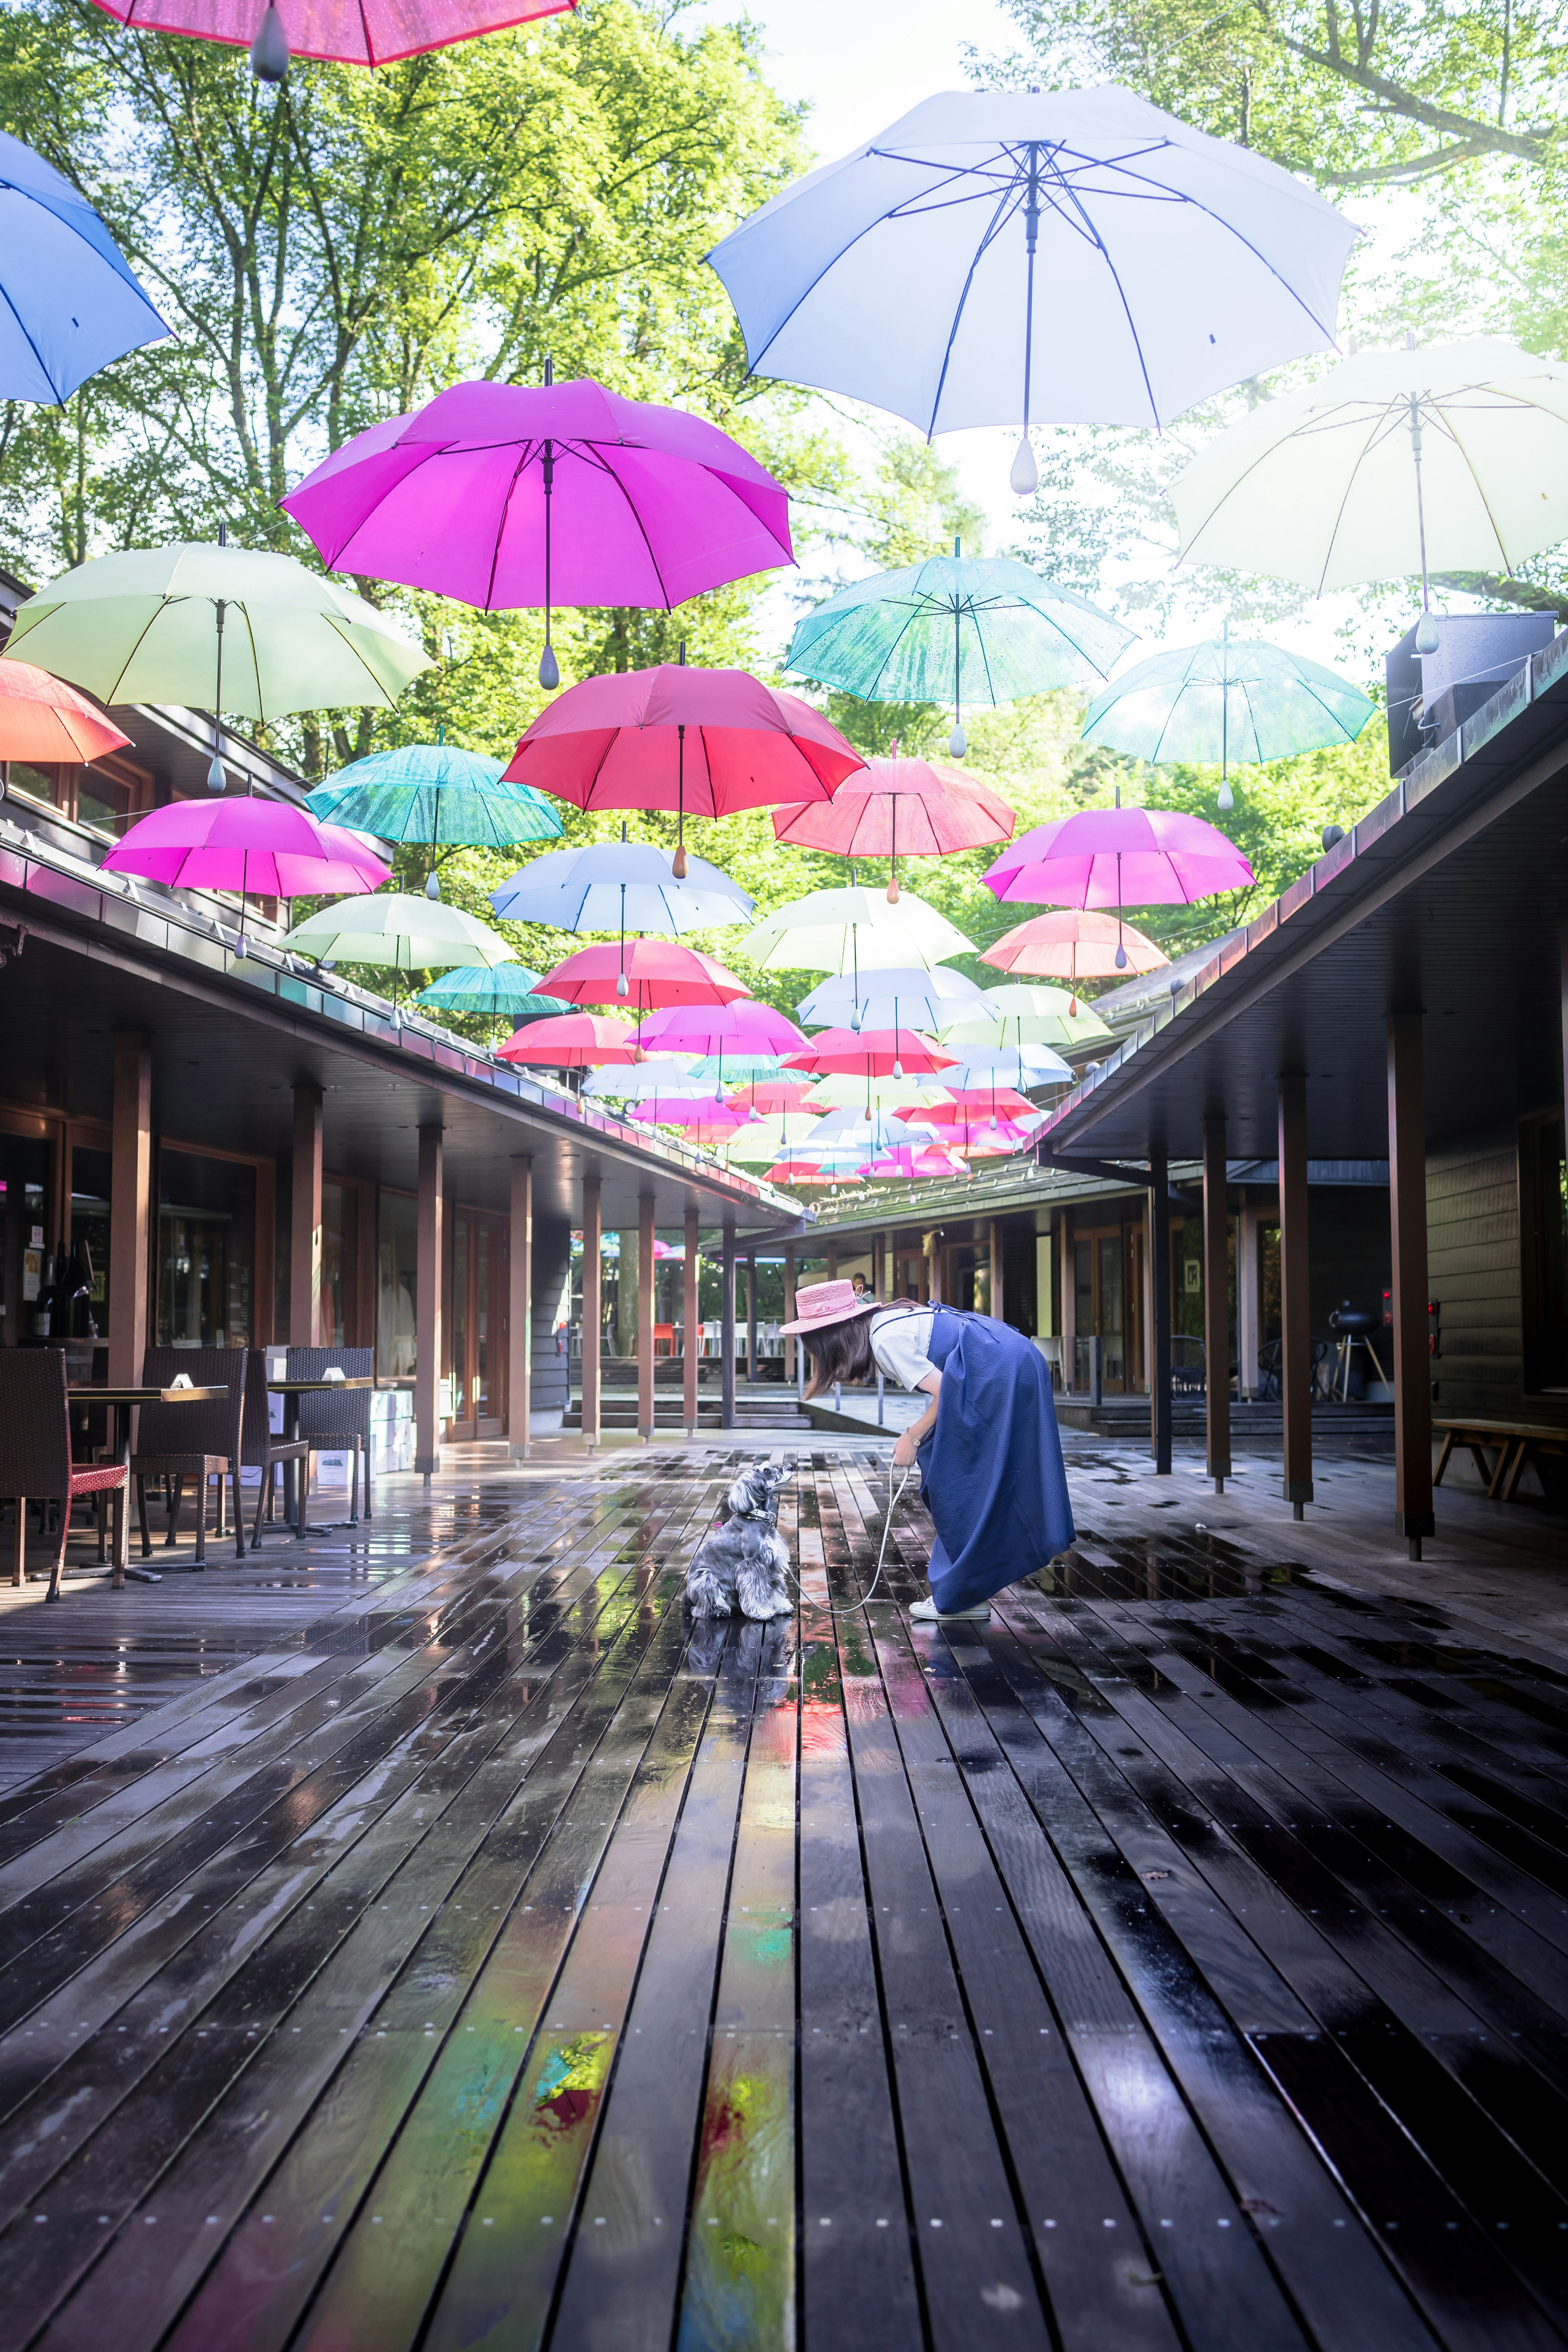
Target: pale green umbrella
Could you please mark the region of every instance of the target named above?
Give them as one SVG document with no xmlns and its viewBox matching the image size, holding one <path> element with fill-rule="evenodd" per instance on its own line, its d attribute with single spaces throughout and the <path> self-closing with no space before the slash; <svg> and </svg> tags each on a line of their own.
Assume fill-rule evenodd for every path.
<svg viewBox="0 0 1568 2352">
<path fill-rule="evenodd" d="M 411 680 L 433 664 L 420 646 L 355 593 L 283 554 L 229 547 L 219 543 L 181 543 L 103 556 L 76 567 L 21 604 L 6 650 L 83 688 L 107 705 L 163 702 L 232 713 L 260 722 L 294 711 L 369 705 L 390 707 Z M 210 790 L 224 790 L 220 732 L 208 778 Z"/>
<path fill-rule="evenodd" d="M 976 1001 L 959 1009 L 957 1017 L 942 1026 L 937 1033 L 942 1043 L 952 1047 L 1043 1045 L 1064 1051 L 1110 1039 L 1113 1033 L 1101 1018 L 1067 991 L 1026 983 L 1008 983 L 982 992 Z"/>
<path fill-rule="evenodd" d="M 327 964 L 347 962 L 391 968 L 398 977 L 405 971 L 457 966 L 500 966 L 514 961 L 514 950 L 500 936 L 458 907 L 406 894 L 386 893 L 335 902 L 293 928 L 282 944 Z"/>
</svg>

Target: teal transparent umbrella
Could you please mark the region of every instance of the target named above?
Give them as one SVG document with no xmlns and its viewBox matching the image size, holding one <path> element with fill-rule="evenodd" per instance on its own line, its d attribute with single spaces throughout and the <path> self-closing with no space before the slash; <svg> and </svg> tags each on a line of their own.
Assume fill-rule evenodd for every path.
<svg viewBox="0 0 1568 2352">
<path fill-rule="evenodd" d="M 444 855 L 459 846 L 503 848 L 521 842 L 559 838 L 563 827 L 552 800 L 528 786 L 501 782 L 504 761 L 443 743 L 403 746 L 354 761 L 312 790 L 307 803 L 317 816 L 395 844 L 427 844 L 437 854 L 425 887 L 427 898 L 440 897 L 439 866 Z"/>
<path fill-rule="evenodd" d="M 506 963 L 495 967 L 464 966 L 447 971 L 416 996 L 416 1002 L 437 1012 L 468 1012 L 489 1016 L 498 1024 L 503 1021 L 515 1027 L 530 1021 L 573 1012 L 578 1008 L 563 1001 L 534 992 L 538 977 L 521 964 Z"/>
<path fill-rule="evenodd" d="M 1051 688 L 1104 679 L 1134 634 L 1075 592 L 1047 581 L 1013 559 L 963 559 L 956 539 L 953 555 L 873 576 L 842 589 L 805 617 L 795 628 L 785 670 L 868 700 L 952 703 L 955 716 L 949 750 L 955 758 L 966 751 L 963 708 L 1001 704 Z"/>
<path fill-rule="evenodd" d="M 1322 665 L 1262 642 L 1231 640 L 1227 623 L 1221 638 L 1149 656 L 1126 672 L 1090 703 L 1081 738 L 1152 762 L 1186 762 L 1221 767 L 1220 809 L 1235 805 L 1227 772 L 1231 763 L 1259 764 L 1357 739 L 1375 708 L 1364 693 Z"/>
</svg>

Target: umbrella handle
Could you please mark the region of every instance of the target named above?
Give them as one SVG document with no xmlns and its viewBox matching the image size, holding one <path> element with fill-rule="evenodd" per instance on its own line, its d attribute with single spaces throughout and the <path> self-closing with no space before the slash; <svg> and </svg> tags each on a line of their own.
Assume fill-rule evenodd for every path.
<svg viewBox="0 0 1568 2352">
<path fill-rule="evenodd" d="M 672 877 L 678 880 L 685 880 L 688 871 L 688 864 L 684 843 L 684 740 L 686 729 L 683 722 L 678 726 L 678 843 L 672 864 Z M 682 641 L 681 655 L 684 660 L 685 646 Z"/>
</svg>

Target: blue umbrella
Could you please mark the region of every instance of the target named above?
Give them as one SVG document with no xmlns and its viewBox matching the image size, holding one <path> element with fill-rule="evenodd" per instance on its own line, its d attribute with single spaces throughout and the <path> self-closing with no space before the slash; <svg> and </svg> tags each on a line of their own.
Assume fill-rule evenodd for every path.
<svg viewBox="0 0 1568 2352">
<path fill-rule="evenodd" d="M 860 580 L 827 599 L 796 625 L 785 669 L 864 698 L 911 702 L 952 701 L 955 719 L 949 749 L 956 758 L 967 749 L 961 714 L 963 705 L 996 704 L 1107 675 L 1134 634 L 1073 591 L 1048 583 L 1013 559 L 963 559 L 955 538 L 952 555 Z"/>
<path fill-rule="evenodd" d="M 893 968 L 830 977 L 818 984 L 795 1008 L 802 1026 L 869 1028 L 912 1027 L 932 1031 L 963 1017 L 967 1011 L 983 1003 L 984 992 L 973 981 L 942 965 L 930 970 Z"/>
<path fill-rule="evenodd" d="M 621 841 L 549 852 L 536 857 L 490 895 L 497 914 L 510 919 L 543 924 L 569 931 L 645 932 L 675 937 L 690 929 L 744 922 L 754 909 L 754 900 L 717 867 L 689 854 L 685 879 L 674 879 L 672 853 L 647 844 Z"/>
<path fill-rule="evenodd" d="M 437 849 L 463 845 L 501 848 L 521 842 L 560 837 L 563 826 L 552 801 L 531 787 L 501 781 L 505 762 L 438 741 L 402 747 L 358 760 L 312 790 L 307 803 L 320 819 L 370 834 L 385 842 L 427 844 Z M 439 873 L 433 868 L 425 885 L 427 898 L 440 897 Z"/>
<path fill-rule="evenodd" d="M 121 255 L 101 219 L 66 179 L 19 141 L 0 131 L 0 397 L 60 404 L 98 370 L 126 352 L 171 333 Z"/>
</svg>

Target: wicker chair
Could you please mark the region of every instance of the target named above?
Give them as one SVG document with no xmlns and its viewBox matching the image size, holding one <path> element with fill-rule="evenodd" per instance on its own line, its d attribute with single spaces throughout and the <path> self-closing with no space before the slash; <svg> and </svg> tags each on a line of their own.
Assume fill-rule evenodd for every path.
<svg viewBox="0 0 1568 2352">
<path fill-rule="evenodd" d="M 113 1587 L 123 1587 L 128 1538 L 128 1474 L 122 1463 L 77 1466 L 72 1464 L 68 1379 L 64 1353 L 57 1348 L 0 1350 L 0 1494 L 14 1497 L 16 1518 L 12 1554 L 12 1581 L 20 1588 L 26 1581 L 25 1550 L 27 1499 L 59 1503 L 59 1540 L 47 1599 L 59 1600 L 72 1502 L 84 1496 L 114 1496 Z"/>
<path fill-rule="evenodd" d="M 364 1461 L 365 1519 L 373 1517 L 371 1460 L 371 1390 L 346 1389 L 336 1393 L 322 1391 L 301 1396 L 300 1431 L 312 1451 L 353 1451 L 350 1524 L 358 1524 L 360 1455 Z M 313 1349 L 290 1347 L 286 1353 L 286 1375 L 294 1379 L 321 1379 L 332 1368 L 350 1377 L 372 1376 L 375 1360 L 372 1349 Z"/>
<path fill-rule="evenodd" d="M 273 1490 L 277 1466 L 308 1463 L 310 1445 L 303 1437 L 289 1442 L 271 1433 L 266 1353 L 260 1349 L 251 1349 L 247 1357 L 239 1458 L 245 1468 L 260 1468 L 261 1475 L 250 1542 L 251 1551 L 258 1550 L 263 1511 Z M 303 1520 L 303 1497 L 300 1490 L 299 1517 Z"/>
<path fill-rule="evenodd" d="M 142 1558 L 151 1554 L 146 1494 L 147 1478 L 162 1477 L 172 1483 L 164 1545 L 175 1544 L 184 1477 L 194 1476 L 196 1495 L 195 1569 L 205 1570 L 207 1481 L 216 1474 L 218 1481 L 217 1533 L 224 1533 L 223 1479 L 227 1472 L 233 1489 L 237 1559 L 245 1557 L 238 1493 L 239 1440 L 245 1354 L 240 1349 L 153 1348 L 144 1351 L 142 1384 L 167 1389 L 183 1374 L 195 1387 L 219 1387 L 227 1391 L 221 1399 L 185 1404 L 153 1402 L 140 1407 L 137 1446 L 129 1466 L 135 1480 Z"/>
</svg>

